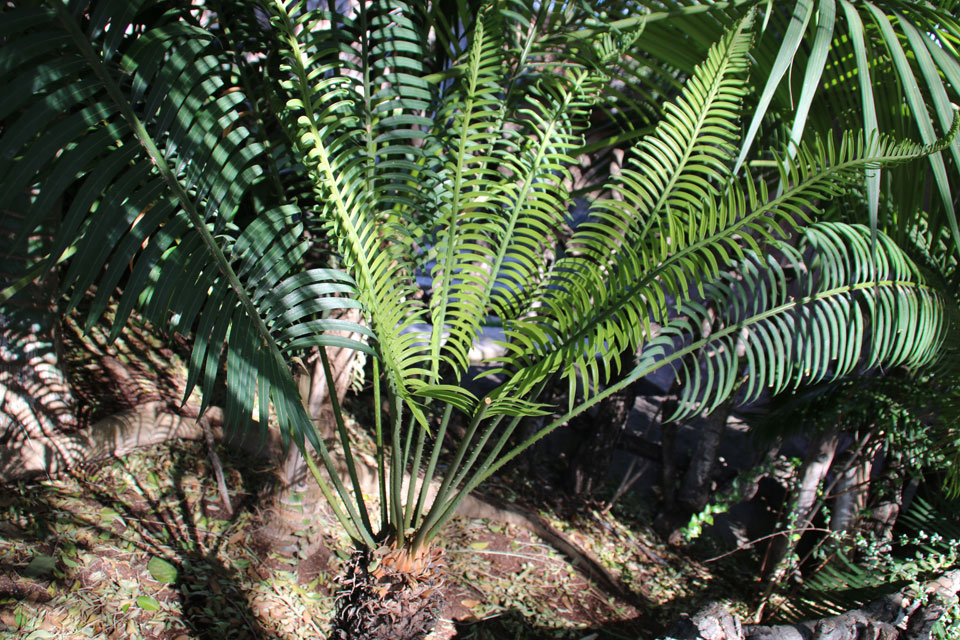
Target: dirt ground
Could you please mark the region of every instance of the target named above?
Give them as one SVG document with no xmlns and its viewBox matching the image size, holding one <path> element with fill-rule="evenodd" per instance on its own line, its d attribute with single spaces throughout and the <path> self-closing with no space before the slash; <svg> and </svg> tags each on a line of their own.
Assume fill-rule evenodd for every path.
<svg viewBox="0 0 960 640">
<path fill-rule="evenodd" d="M 308 516 L 283 539 L 268 535 L 260 505 L 269 486 L 270 470 L 261 462 L 220 451 L 235 512 L 229 515 L 222 505 L 204 445 L 192 442 L 158 446 L 78 471 L 68 476 L 9 487 L 0 496 L 0 638 L 155 638 L 177 640 L 208 638 L 325 638 L 339 571 L 350 552 L 350 543 L 324 516 Z M 433 639 L 566 638 L 580 640 L 604 638 L 653 638 L 677 613 L 715 589 L 716 581 L 711 572 L 660 544 L 630 507 L 604 514 L 593 508 L 560 514 L 544 499 L 539 511 L 557 530 L 594 555 L 647 605 L 641 609 L 620 601 L 587 580 L 565 556 L 523 528 L 485 520 L 456 520 L 440 537 L 447 558 L 446 607 Z M 491 488 L 507 496 L 520 489 L 506 479 Z M 549 495 L 537 487 L 522 487 L 524 496 Z"/>
</svg>

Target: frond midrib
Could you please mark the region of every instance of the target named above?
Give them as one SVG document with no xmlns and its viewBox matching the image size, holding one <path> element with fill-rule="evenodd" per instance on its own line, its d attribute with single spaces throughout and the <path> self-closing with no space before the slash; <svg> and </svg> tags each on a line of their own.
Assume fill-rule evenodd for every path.
<svg viewBox="0 0 960 640">
<path fill-rule="evenodd" d="M 346 204 L 352 200 L 346 193 L 330 161 L 329 151 L 323 143 L 314 103 L 308 90 L 307 71 L 303 64 L 303 52 L 285 8 L 280 5 L 277 12 L 284 21 L 286 29 L 285 39 L 292 52 L 291 61 L 298 78 L 297 84 L 300 90 L 300 106 L 305 111 L 298 125 L 305 119 L 309 128 L 309 142 L 304 142 L 302 133 L 299 140 L 307 147 L 306 156 L 316 158 L 312 171 L 319 171 L 321 182 L 330 192 L 330 198 L 336 211 L 338 224 L 345 233 L 347 242 L 350 247 L 352 265 L 359 270 L 357 290 L 366 310 L 373 319 L 378 337 L 379 352 L 384 359 L 385 369 L 393 392 L 405 396 L 408 390 L 403 374 L 404 359 L 397 329 L 380 321 L 386 307 L 393 302 L 384 298 L 384 292 L 394 290 L 389 281 L 379 281 L 375 276 L 373 266 L 368 258 L 360 233 Z"/>
<path fill-rule="evenodd" d="M 689 144 L 685 148 L 683 156 L 677 164 L 670 179 L 657 200 L 647 213 L 647 220 L 637 235 L 636 243 L 642 243 L 653 226 L 657 214 L 670 197 L 673 191 L 673 186 L 683 177 L 683 170 L 697 146 L 697 140 L 706 123 L 712 116 L 710 107 L 720 94 L 723 87 L 727 83 L 726 73 L 729 68 L 736 63 L 736 59 L 728 54 L 736 41 L 750 25 L 748 20 L 741 20 L 736 32 L 727 36 L 729 42 L 722 58 L 722 65 L 716 70 L 713 81 L 703 106 L 698 113 L 698 119 L 693 129 Z"/>
<path fill-rule="evenodd" d="M 442 334 L 445 328 L 455 272 L 459 266 L 458 255 L 458 229 L 462 183 L 467 157 L 467 142 L 473 135 L 472 125 L 474 104 L 478 97 L 477 92 L 481 70 L 484 28 L 483 15 L 477 19 L 473 38 L 477 50 L 470 50 L 470 63 L 468 67 L 468 84 L 459 133 L 451 200 L 449 204 L 449 216 L 444 222 L 446 239 L 438 289 L 435 299 L 439 301 L 431 310 L 432 324 L 430 340 L 431 356 L 431 377 L 434 382 L 439 375 L 440 355 L 442 344 Z M 486 104 L 485 100 L 479 100 L 480 104 Z"/>
<path fill-rule="evenodd" d="M 64 27 L 94 73 L 102 83 L 110 98 L 116 105 L 182 208 L 188 215 L 194 228 L 199 234 L 208 252 L 214 259 L 220 272 L 225 276 L 249 316 L 252 320 L 262 341 L 269 346 L 275 358 L 282 363 L 282 357 L 256 306 L 245 290 L 238 277 L 207 227 L 203 217 L 169 165 L 143 124 L 134 112 L 129 102 L 124 99 L 122 92 L 112 76 L 103 68 L 103 64 L 62 3 L 58 2 L 54 6 L 58 20 Z"/>
</svg>

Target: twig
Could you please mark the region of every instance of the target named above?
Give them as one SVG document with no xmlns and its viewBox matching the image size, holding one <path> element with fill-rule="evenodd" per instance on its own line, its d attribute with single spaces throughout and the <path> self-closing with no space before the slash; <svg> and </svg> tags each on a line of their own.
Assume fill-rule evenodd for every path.
<svg viewBox="0 0 960 640">
<path fill-rule="evenodd" d="M 739 547 L 723 554 L 704 560 L 703 564 L 714 562 L 738 552 L 752 548 L 755 545 L 765 540 L 780 536 L 799 532 L 803 533 L 812 531 L 814 532 L 833 533 L 830 529 L 811 527 L 804 527 L 777 531 L 737 546 Z"/>
<path fill-rule="evenodd" d="M 208 420 L 205 416 L 200 416 L 197 421 L 203 430 L 209 454 L 214 470 L 218 488 L 221 498 L 229 515 L 233 516 L 233 510 L 226 484 L 222 466 L 216 451 L 214 436 Z"/>
<path fill-rule="evenodd" d="M 599 516 L 596 511 L 591 510 L 590 514 L 596 523 L 611 533 L 617 538 L 625 541 L 632 545 L 650 560 L 662 565 L 668 565 L 667 561 L 654 552 L 645 545 L 637 541 L 634 536 L 620 531 L 607 521 Z M 605 515 L 606 511 L 600 512 Z"/>
<path fill-rule="evenodd" d="M 530 560 L 532 561 L 545 562 L 546 559 L 542 556 L 536 556 L 525 554 L 507 552 L 503 551 L 489 550 L 461 549 L 447 549 L 444 553 L 457 553 L 472 554 L 495 555 Z"/>
<path fill-rule="evenodd" d="M 605 515 L 610 511 L 616 502 L 642 475 L 642 470 L 633 475 L 636 464 L 637 457 L 633 455 L 631 462 L 614 494 L 604 506 L 601 512 Z"/>
</svg>

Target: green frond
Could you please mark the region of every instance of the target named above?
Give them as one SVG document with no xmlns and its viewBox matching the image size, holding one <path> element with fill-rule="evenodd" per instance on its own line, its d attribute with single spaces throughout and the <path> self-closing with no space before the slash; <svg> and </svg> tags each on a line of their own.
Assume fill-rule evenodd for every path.
<svg viewBox="0 0 960 640">
<path fill-rule="evenodd" d="M 423 169 L 417 160 L 423 153 L 408 140 L 422 136 L 415 127 L 425 123 L 420 113 L 429 95 L 418 79 L 422 63 L 416 52 L 424 35 L 415 31 L 404 3 L 377 3 L 360 9 L 360 15 L 351 19 L 335 14 L 302 11 L 297 3 L 275 2 L 271 6 L 271 21 L 280 35 L 284 63 L 280 67 L 288 76 L 279 82 L 288 95 L 286 124 L 316 185 L 322 223 L 339 242 L 337 249 L 357 283 L 358 295 L 378 340 L 377 353 L 383 358 L 391 392 L 410 400 L 410 395 L 430 374 L 424 346 L 413 325 L 423 321 L 423 309 L 414 304 L 415 292 L 411 265 L 405 250 L 413 242 L 397 214 L 412 214 L 419 202 L 406 195 L 430 180 L 417 175 Z M 358 56 L 362 65 L 352 68 L 341 59 Z M 353 39 L 343 40 L 338 30 L 354 30 Z M 411 399 L 410 408 L 419 415 L 420 410 Z M 319 21 L 329 22 L 330 28 L 318 28 Z M 388 79 L 389 89 L 380 87 Z M 392 201 L 396 208 L 383 206 Z"/>
<path fill-rule="evenodd" d="M 452 288 L 448 323 L 455 328 L 446 347 L 465 370 L 467 353 L 485 317 L 492 314 L 502 322 L 514 319 L 526 310 L 532 291 L 530 284 L 540 279 L 547 266 L 545 252 L 566 218 L 567 200 L 563 184 L 568 175 L 567 167 L 572 161 L 568 153 L 578 142 L 577 134 L 585 124 L 585 113 L 602 78 L 584 69 L 575 68 L 569 75 L 552 84 L 543 82 L 531 87 L 519 111 L 528 120 L 513 133 L 506 131 L 492 157 L 498 170 L 497 183 L 490 185 L 492 196 L 480 206 L 465 210 L 462 215 L 464 241 L 460 251 L 457 280 Z"/>
<path fill-rule="evenodd" d="M 430 309 L 432 327 L 430 341 L 432 376 L 437 378 L 444 332 L 449 332 L 446 351 L 451 353 L 452 364 L 462 371 L 468 367 L 467 354 L 484 315 L 482 304 L 466 313 L 455 307 L 466 304 L 484 287 L 485 277 L 475 272 L 474 261 L 469 254 L 470 247 L 479 246 L 486 238 L 484 224 L 492 212 L 510 203 L 495 189 L 501 178 L 493 156 L 495 144 L 501 136 L 505 115 L 499 95 L 505 70 L 502 63 L 503 45 L 502 17 L 497 5 L 485 7 L 476 20 L 462 75 L 455 81 L 460 87 L 460 91 L 450 91 L 437 119 L 450 123 L 436 142 L 450 159 L 437 173 L 439 197 L 435 239 L 435 261 L 430 275 L 434 284 Z M 470 227 L 465 213 L 480 216 L 481 224 Z"/>
<path fill-rule="evenodd" d="M 503 369 L 517 371 L 507 388 L 525 388 L 559 369 L 565 377 L 579 376 L 586 390 L 609 377 L 612 368 L 620 366 L 618 354 L 636 347 L 649 337 L 650 322 L 665 324 L 669 313 L 668 295 L 677 306 L 692 297 L 691 286 L 702 296 L 702 284 L 717 278 L 724 266 L 742 257 L 745 246 L 760 252 L 759 242 L 783 237 L 800 222 L 808 222 L 819 204 L 858 184 L 867 169 L 914 160 L 948 144 L 950 137 L 933 146 L 875 140 L 869 144 L 846 135 L 838 150 L 830 143 L 799 151 L 796 158 L 778 161 L 779 183 L 788 186 L 779 196 L 771 197 L 766 182 L 746 179 L 745 189 L 732 181 L 720 200 L 705 200 L 701 214 L 669 229 L 670 242 L 638 248 L 625 244 L 616 249 L 616 266 L 608 271 L 599 269 L 592 259 L 575 255 L 558 261 L 541 297 L 545 311 L 533 319 L 508 325 L 507 336 L 512 342 Z M 949 136 L 955 135 L 959 120 L 955 120 Z"/>
<path fill-rule="evenodd" d="M 681 247 L 664 245 L 662 238 L 669 232 L 672 243 L 685 242 L 687 235 L 676 232 L 684 225 L 701 226 L 701 209 L 719 195 L 736 137 L 736 118 L 743 89 L 736 75 L 745 69 L 750 39 L 748 17 L 715 46 L 675 104 L 665 110 L 669 114 L 654 134 L 643 139 L 631 155 L 631 167 L 618 176 L 613 186 L 620 198 L 600 200 L 593 205 L 591 219 L 579 225 L 567 247 L 568 256 L 559 259 L 533 300 L 545 307 L 547 317 L 507 322 L 508 355 L 503 368 L 527 369 L 512 381 L 524 390 L 559 368 L 572 379 L 579 372 L 586 388 L 599 384 L 601 366 L 608 373 L 623 349 L 640 342 L 642 331 L 657 314 L 651 314 L 634 286 L 652 267 L 663 260 L 643 253 L 648 242 L 664 254 Z M 622 292 L 634 301 L 623 306 Z M 717 226 L 715 217 L 703 230 Z"/>
<path fill-rule="evenodd" d="M 592 220 L 579 226 L 570 243 L 572 251 L 593 257 L 602 263 L 621 241 L 633 245 L 649 242 L 647 238 L 675 237 L 674 229 L 687 227 L 700 214 L 705 202 L 718 196 L 730 173 L 729 165 L 739 141 L 739 116 L 741 100 L 747 91 L 744 80 L 752 40 L 752 14 L 748 14 L 713 47 L 702 65 L 698 65 L 676 101 L 664 105 L 664 116 L 653 135 L 645 137 L 630 152 L 626 165 L 615 179 L 614 188 L 620 199 L 601 200 L 594 206 Z"/>
<path fill-rule="evenodd" d="M 680 317 L 670 323 L 672 334 L 685 336 L 700 348 L 696 355 L 683 361 L 680 374 L 684 384 L 677 413 L 669 419 L 678 419 L 696 412 L 708 412 L 736 392 L 739 402 L 752 403 L 765 391 L 775 395 L 796 386 L 830 381 L 880 368 L 920 369 L 938 357 L 945 330 L 944 301 L 936 289 L 925 283 L 915 266 L 887 236 L 879 234 L 876 252 L 872 251 L 868 226 L 821 222 L 806 229 L 796 250 L 784 242 L 775 243 L 776 252 L 760 254 L 749 251 L 735 267 L 704 288 L 704 296 L 716 314 L 713 333 L 700 338 L 700 327 L 711 322 L 706 303 L 690 302 L 683 306 Z"/>
<path fill-rule="evenodd" d="M 205 405 L 220 376 L 221 354 L 226 344 L 227 423 L 230 428 L 247 428 L 258 407 L 261 429 L 266 429 L 272 405 L 282 433 L 326 452 L 302 406 L 287 363 L 308 346 L 333 345 L 369 350 L 362 342 L 322 335 L 326 330 L 345 330 L 373 337 L 364 327 L 325 319 L 330 310 L 358 306 L 352 279 L 334 269 L 300 272 L 306 247 L 300 209 L 290 205 L 251 214 L 244 205 L 263 176 L 264 150 L 244 118 L 245 98 L 231 83 L 235 69 L 208 32 L 172 12 L 146 30 L 128 3 L 99 3 L 87 22 L 59 2 L 50 9 L 18 9 L 7 14 L 22 30 L 7 35 L 0 57 L 1 81 L 23 84 L 32 76 L 32 91 L 5 104 L 5 118 L 13 122 L 0 140 L 2 206 L 25 212 L 24 237 L 57 216 L 56 235 L 43 267 L 67 260 L 61 282 L 71 307 L 96 286 L 87 326 L 98 321 L 112 296 L 120 299 L 112 333 L 115 338 L 135 307 L 158 327 L 194 336 L 186 393 L 199 383 Z M 36 55 L 23 59 L 24 41 L 35 45 Z M 357 526 L 350 533 L 361 540 L 366 533 Z M 133 21 L 129 26 L 118 21 L 126 15 Z M 362 520 L 354 510 L 352 522 Z"/>
</svg>

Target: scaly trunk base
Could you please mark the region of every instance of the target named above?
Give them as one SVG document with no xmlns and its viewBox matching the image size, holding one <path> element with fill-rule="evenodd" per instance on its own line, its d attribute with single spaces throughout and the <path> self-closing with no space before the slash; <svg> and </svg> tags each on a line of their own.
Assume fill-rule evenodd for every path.
<svg viewBox="0 0 960 640">
<path fill-rule="evenodd" d="M 341 588 L 337 595 L 331 640 L 423 640 L 436 626 L 445 601 L 440 590 L 442 584 L 442 553 L 440 549 L 418 554 L 413 560 L 402 550 L 393 550 L 385 547 L 372 552 L 365 550 L 355 552 L 347 568 L 347 575 L 341 579 Z"/>
</svg>

